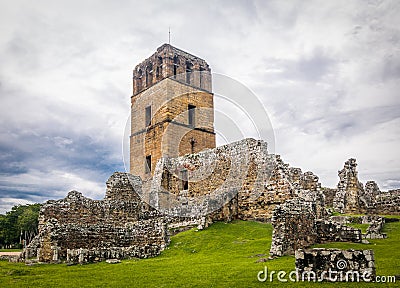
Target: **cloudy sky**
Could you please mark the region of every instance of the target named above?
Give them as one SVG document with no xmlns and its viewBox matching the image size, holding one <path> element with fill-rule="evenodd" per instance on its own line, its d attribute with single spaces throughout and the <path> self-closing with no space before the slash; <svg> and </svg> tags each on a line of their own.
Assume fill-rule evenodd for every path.
<svg viewBox="0 0 400 288">
<path fill-rule="evenodd" d="M 293 166 L 316 172 L 324 186 L 333 187 L 338 182 L 337 171 L 350 156 L 357 158 L 360 181 L 375 179 L 383 191 L 400 186 L 400 31 L 400 1 L 105 1 L 14 1 L 0 1 L 0 214 L 15 204 L 38 202 L 64 197 L 68 191 L 75 189 L 98 200 L 103 197 L 107 178 L 115 171 L 124 171 L 122 144 L 125 126 L 129 115 L 132 68 L 154 52 L 159 46 L 168 41 L 168 27 L 172 27 L 171 44 L 206 59 L 213 71 L 235 78 L 253 91 L 263 103 L 275 131 L 275 151 Z M 224 130 L 219 123 L 214 123 L 220 132 Z"/>
</svg>

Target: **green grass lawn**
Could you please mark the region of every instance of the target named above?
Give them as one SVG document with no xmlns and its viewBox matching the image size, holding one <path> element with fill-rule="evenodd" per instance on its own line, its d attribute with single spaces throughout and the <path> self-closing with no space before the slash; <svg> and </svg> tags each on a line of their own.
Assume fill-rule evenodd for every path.
<svg viewBox="0 0 400 288">
<path fill-rule="evenodd" d="M 351 287 L 386 287 L 385 284 L 367 283 L 348 283 L 344 284 L 332 283 L 281 283 L 275 278 L 273 282 L 258 282 L 257 273 L 267 265 L 269 271 L 274 270 L 284 270 L 290 273 L 294 268 L 294 256 L 283 257 L 263 263 L 255 263 L 259 258 L 267 258 L 271 242 L 272 225 L 254 222 L 236 221 L 228 224 L 219 222 L 202 231 L 191 230 L 173 236 L 170 246 L 159 257 L 137 260 L 126 260 L 118 264 L 99 263 L 95 264 L 68 266 L 64 264 L 44 264 L 32 266 L 27 266 L 22 263 L 9 263 L 5 261 L 0 261 L 0 287 L 267 287 L 274 284 L 280 287 L 336 287 L 340 286 Z M 388 235 L 388 239 L 378 240 L 370 240 L 371 244 L 335 243 L 320 245 L 315 247 L 353 248 L 358 249 L 374 249 L 378 275 L 400 275 L 400 245 L 399 241 L 400 229 L 400 222 L 385 223 L 385 231 Z M 258 254 L 266 254 L 266 256 L 255 256 Z M 390 287 L 396 287 L 395 283 Z"/>
<path fill-rule="evenodd" d="M 0 252 L 22 252 L 22 249 L 0 249 Z"/>
<path fill-rule="evenodd" d="M 355 228 L 357 228 L 361 230 L 361 233 L 365 234 L 366 233 L 368 228 L 371 225 L 369 224 L 363 224 L 353 223 L 349 223 L 344 225 L 352 227 Z"/>
</svg>

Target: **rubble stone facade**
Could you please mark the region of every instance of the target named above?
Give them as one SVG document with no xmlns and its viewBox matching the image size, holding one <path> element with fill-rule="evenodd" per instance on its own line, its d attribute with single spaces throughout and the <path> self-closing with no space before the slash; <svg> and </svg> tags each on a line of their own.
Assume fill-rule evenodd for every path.
<svg viewBox="0 0 400 288">
<path fill-rule="evenodd" d="M 316 243 L 335 242 L 361 242 L 362 238 L 361 230 L 346 226 L 334 221 L 327 220 L 326 215 L 318 212 L 324 209 L 323 197 L 316 197 L 313 199 L 305 199 L 300 196 L 287 201 L 283 204 L 276 207 L 273 214 L 272 220 L 273 230 L 272 241 L 270 251 L 270 257 L 279 257 L 285 255 L 293 255 L 297 249 L 306 248 Z"/>
<path fill-rule="evenodd" d="M 42 206 L 39 218 L 39 234 L 26 250 L 24 256 L 35 257 L 42 262 L 56 262 L 62 260 L 67 260 L 82 263 L 93 261 L 98 261 L 110 258 L 125 258 L 132 257 L 145 258 L 158 255 L 169 243 L 169 237 L 165 218 L 147 204 L 140 200 L 137 191 L 141 189 L 141 181 L 139 177 L 124 173 L 115 172 L 107 182 L 107 192 L 104 200 L 93 200 L 85 197 L 77 191 L 71 191 L 66 198 L 56 201 L 49 201 Z"/>
<path fill-rule="evenodd" d="M 171 215 L 182 215 L 189 216 L 204 215 L 217 211 L 213 217 L 223 220 L 232 219 L 265 219 L 271 217 L 272 211 L 270 204 L 280 203 L 290 198 L 290 186 L 286 183 L 281 175 L 275 175 L 275 179 L 269 184 L 268 179 L 275 166 L 274 155 L 268 155 L 267 146 L 265 142 L 252 139 L 245 139 L 234 143 L 196 153 L 174 158 L 165 158 L 161 160 L 156 168 L 152 181 L 143 185 L 151 185 L 151 189 L 143 189 L 155 193 L 148 198 L 155 200 L 153 206 Z M 225 205 L 222 210 L 216 211 Z M 183 172 L 186 177 L 181 177 Z M 271 185 L 276 185 L 272 189 Z"/>
<path fill-rule="evenodd" d="M 278 205 L 297 196 L 300 196 L 311 201 L 320 201 L 320 205 L 315 209 L 319 218 L 325 213 L 323 195 L 320 191 L 321 185 L 317 176 L 310 172 L 303 173 L 300 168 L 293 168 L 283 162 L 280 156 L 268 153 L 267 143 L 261 140 L 245 139 L 230 144 L 175 158 L 161 158 L 155 170 L 153 179 L 143 183 L 144 187 L 143 192 L 148 191 L 152 195 L 143 195 L 142 199 L 148 199 L 152 206 L 169 215 L 178 215 L 189 217 L 208 214 L 214 220 L 229 221 L 233 219 L 270 221 L 274 208 Z M 184 171 L 185 177 L 181 177 Z"/>
<path fill-rule="evenodd" d="M 345 162 L 344 168 L 338 172 L 339 180 L 340 178 L 337 188 L 338 190 L 333 201 L 334 208 L 337 212 L 344 213 L 355 213 L 359 211 L 360 203 L 360 196 L 363 191 L 363 185 L 358 180 L 358 173 L 356 170 L 357 162 L 356 164 L 356 159 L 352 158 Z"/>
<path fill-rule="evenodd" d="M 333 249 L 316 248 L 314 249 L 300 249 L 295 252 L 295 263 L 298 274 L 298 280 L 310 282 L 319 282 L 323 281 L 334 282 L 371 282 L 375 281 L 376 273 L 373 250 L 355 250 L 351 249 L 347 250 Z"/>
<path fill-rule="evenodd" d="M 382 192 L 374 181 L 368 181 L 366 184 L 364 189 L 363 185 L 358 179 L 356 168 L 357 164 L 355 159 L 352 158 L 345 162 L 344 168 L 338 172 L 339 182 L 336 190 L 327 189 L 325 195 L 331 196 L 333 190 L 335 194 L 332 205 L 335 211 L 342 213 L 363 214 L 400 215 L 400 190 L 394 190 L 386 192 Z"/>
</svg>

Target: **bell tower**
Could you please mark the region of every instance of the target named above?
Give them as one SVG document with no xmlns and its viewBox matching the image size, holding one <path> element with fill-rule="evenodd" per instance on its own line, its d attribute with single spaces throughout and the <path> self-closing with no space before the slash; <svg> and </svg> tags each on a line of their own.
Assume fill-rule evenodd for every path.
<svg viewBox="0 0 400 288">
<path fill-rule="evenodd" d="M 164 44 L 152 55 L 141 63 L 137 65 L 133 71 L 133 94 L 131 98 L 131 124 L 130 147 L 130 173 L 140 176 L 144 180 L 151 178 L 158 160 L 162 157 L 175 157 L 191 153 L 195 153 L 208 148 L 215 148 L 213 97 L 211 81 L 211 70 L 206 61 L 172 46 L 168 44 Z"/>
</svg>

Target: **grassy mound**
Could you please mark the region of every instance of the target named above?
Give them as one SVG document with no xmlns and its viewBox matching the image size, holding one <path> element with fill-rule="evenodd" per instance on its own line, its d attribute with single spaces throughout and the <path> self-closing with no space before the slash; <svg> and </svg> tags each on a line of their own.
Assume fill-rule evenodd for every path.
<svg viewBox="0 0 400 288">
<path fill-rule="evenodd" d="M 173 236 L 170 246 L 158 257 L 150 259 L 128 260 L 118 264 L 97 263 L 97 264 L 69 266 L 64 264 L 54 265 L 47 264 L 28 266 L 22 263 L 9 263 L 4 261 L 0 261 L 0 287 L 174 287 L 263 287 L 274 285 L 281 287 L 308 287 L 312 286 L 337 287 L 336 283 L 280 283 L 275 277 L 273 282 L 266 282 L 262 283 L 257 280 L 257 273 L 267 265 L 269 271 L 274 270 L 283 270 L 290 273 L 294 268 L 294 256 L 288 256 L 265 262 L 257 262 L 261 259 L 267 258 L 271 242 L 272 226 L 268 224 L 254 222 L 236 221 L 228 224 L 222 223 L 215 223 L 210 227 L 203 231 L 190 230 Z M 388 239 L 378 240 L 371 240 L 371 244 L 337 243 L 318 245 L 318 247 L 352 248 L 357 249 L 374 249 L 378 275 L 393 275 L 400 274 L 400 244 L 398 240 L 400 233 L 400 222 L 385 223 L 385 231 L 388 235 Z M 346 283 L 345 287 L 376 287 L 376 283 Z"/>
</svg>

